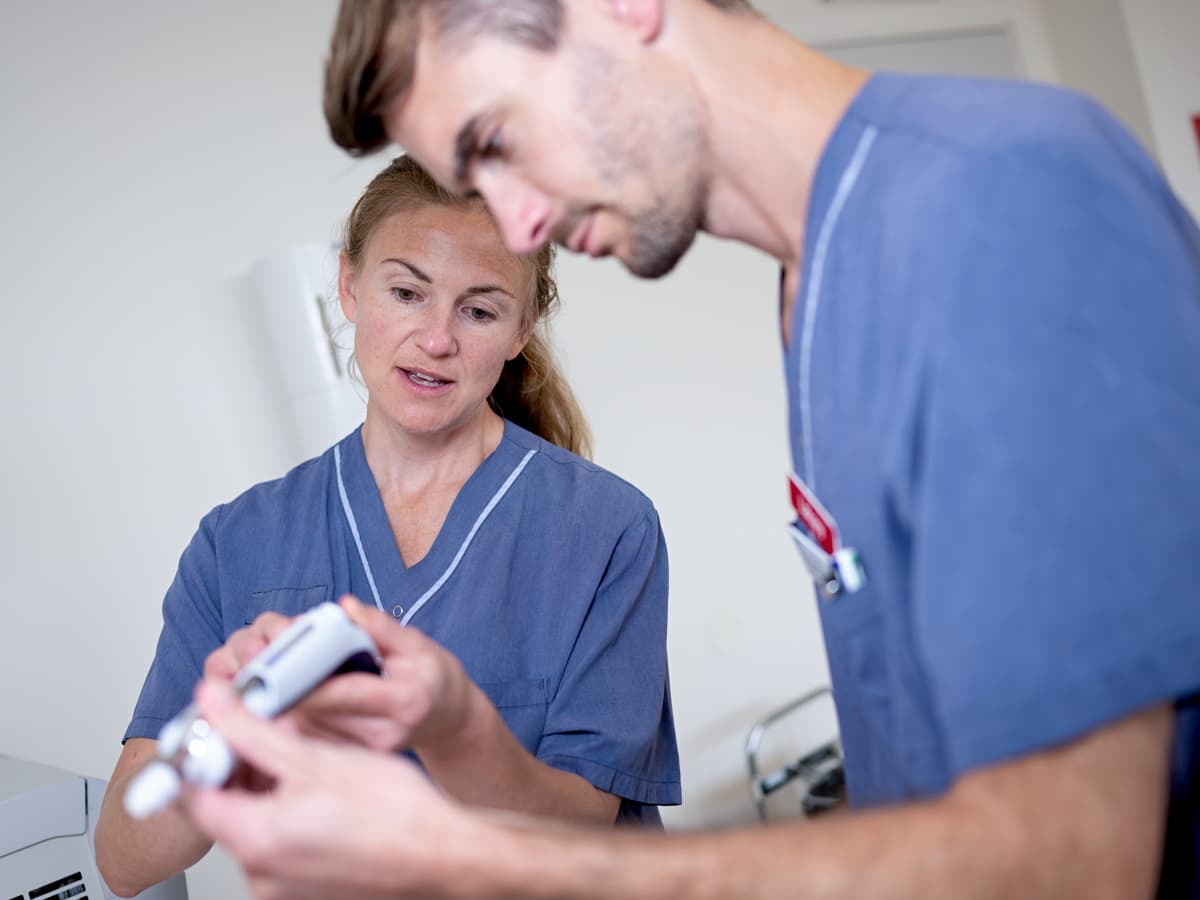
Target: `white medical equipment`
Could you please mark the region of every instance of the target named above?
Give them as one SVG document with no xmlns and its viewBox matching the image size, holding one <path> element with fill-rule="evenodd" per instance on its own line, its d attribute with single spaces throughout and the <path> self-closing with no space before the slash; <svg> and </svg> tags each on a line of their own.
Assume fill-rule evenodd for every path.
<svg viewBox="0 0 1200 900">
<path fill-rule="evenodd" d="M 752 800 L 759 818 L 763 822 L 768 821 L 767 798 L 795 781 L 803 788 L 799 810 L 803 816 L 813 816 L 836 807 L 845 800 L 844 768 L 840 745 L 837 738 L 821 743 L 764 774 L 760 770 L 764 739 L 774 727 L 812 710 L 822 698 L 832 699 L 832 691 L 828 686 L 818 688 L 785 704 L 754 723 L 747 737 L 745 751 Z"/>
<path fill-rule="evenodd" d="M 317 455 L 362 423 L 365 413 L 365 394 L 350 377 L 350 360 L 353 344 L 353 325 L 346 320 L 339 305 L 337 286 L 339 247 L 316 242 L 296 246 L 256 261 L 250 269 L 252 308 L 251 325 L 258 331 L 254 345 L 268 349 L 262 370 L 265 378 L 276 384 L 286 414 L 282 420 L 292 435 L 296 462 Z"/>
<path fill-rule="evenodd" d="M 233 684 L 247 710 L 266 719 L 283 713 L 331 675 L 350 671 L 381 672 L 381 663 L 372 641 L 336 603 L 322 603 L 300 616 L 251 660 L 236 676 Z M 157 741 L 157 758 L 130 781 L 124 796 L 124 808 L 134 818 L 143 819 L 161 812 L 177 798 L 183 780 L 202 787 L 220 787 L 230 778 L 238 762 L 230 747 L 199 713 L 194 703 L 187 706 L 161 729 Z"/>
<path fill-rule="evenodd" d="M 60 769 L 0 755 L 0 897 L 15 900 L 103 900 L 114 897 L 101 878 L 94 859 L 94 832 L 106 786 L 105 780 L 82 777 Z M 188 900 L 185 878 L 181 873 L 136 895 L 144 900 Z"/>
</svg>

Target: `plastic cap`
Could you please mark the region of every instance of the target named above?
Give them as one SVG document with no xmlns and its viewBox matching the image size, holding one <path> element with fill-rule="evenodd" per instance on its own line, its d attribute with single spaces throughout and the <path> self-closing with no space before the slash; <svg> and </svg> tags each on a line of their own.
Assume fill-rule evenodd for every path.
<svg viewBox="0 0 1200 900">
<path fill-rule="evenodd" d="M 162 812 L 172 803 L 179 794 L 181 781 L 178 774 L 173 767 L 163 761 L 155 761 L 142 770 L 129 784 L 124 795 L 124 806 L 127 813 L 135 819 L 145 819 Z"/>
<path fill-rule="evenodd" d="M 180 766 L 182 777 L 192 784 L 207 788 L 218 788 L 225 784 L 236 766 L 237 760 L 230 747 L 218 733 L 210 729 L 204 734 L 195 736 L 189 740 L 186 755 L 182 758 Z"/>
</svg>

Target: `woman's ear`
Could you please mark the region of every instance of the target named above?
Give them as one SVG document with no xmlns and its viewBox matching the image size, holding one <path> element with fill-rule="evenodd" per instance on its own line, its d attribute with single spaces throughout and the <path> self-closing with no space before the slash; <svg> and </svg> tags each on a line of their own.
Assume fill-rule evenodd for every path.
<svg viewBox="0 0 1200 900">
<path fill-rule="evenodd" d="M 339 255 L 338 290 L 341 308 L 347 320 L 352 323 L 356 322 L 357 301 L 356 294 L 357 287 L 356 276 L 353 266 L 346 252 L 342 251 Z"/>
<path fill-rule="evenodd" d="M 511 351 L 506 357 L 506 361 L 511 361 L 521 354 L 527 345 L 533 334 L 537 323 L 535 322 L 521 331 L 514 340 Z"/>
</svg>

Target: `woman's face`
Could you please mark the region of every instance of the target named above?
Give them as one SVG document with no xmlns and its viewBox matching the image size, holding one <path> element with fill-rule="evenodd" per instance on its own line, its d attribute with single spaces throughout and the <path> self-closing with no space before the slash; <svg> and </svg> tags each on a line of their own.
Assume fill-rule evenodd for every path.
<svg viewBox="0 0 1200 900">
<path fill-rule="evenodd" d="M 529 264 L 507 251 L 490 217 L 481 209 L 459 210 L 429 205 L 391 215 L 380 223 L 366 245 L 361 269 L 355 273 L 343 255 L 339 281 L 342 309 L 355 326 L 355 355 L 369 394 L 368 415 L 382 416 L 403 432 L 415 435 L 447 434 L 485 422 L 487 398 L 498 381 L 505 363 L 519 354 L 528 337 L 521 322 L 530 286 Z"/>
</svg>

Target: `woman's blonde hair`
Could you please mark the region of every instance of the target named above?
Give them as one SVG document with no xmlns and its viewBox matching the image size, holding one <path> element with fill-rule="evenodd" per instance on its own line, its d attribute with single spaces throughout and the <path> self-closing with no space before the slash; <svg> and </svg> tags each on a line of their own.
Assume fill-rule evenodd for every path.
<svg viewBox="0 0 1200 900">
<path fill-rule="evenodd" d="M 522 312 L 522 326 L 531 336 L 519 356 L 506 363 L 500 377 L 487 402 L 500 415 L 551 442 L 581 456 L 591 457 L 591 431 L 572 391 L 558 367 L 550 347 L 547 319 L 558 307 L 558 290 L 552 272 L 555 250 L 549 243 L 534 255 L 522 258 L 531 269 L 531 288 Z M 403 154 L 372 179 L 350 213 L 343 233 L 343 249 L 353 269 L 360 271 L 366 247 L 379 224 L 394 213 L 424 206 L 437 206 L 465 210 L 487 210 L 481 199 L 457 195 L 445 190 L 412 158 Z"/>
</svg>

